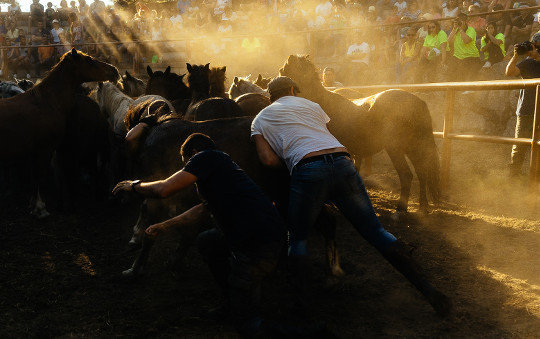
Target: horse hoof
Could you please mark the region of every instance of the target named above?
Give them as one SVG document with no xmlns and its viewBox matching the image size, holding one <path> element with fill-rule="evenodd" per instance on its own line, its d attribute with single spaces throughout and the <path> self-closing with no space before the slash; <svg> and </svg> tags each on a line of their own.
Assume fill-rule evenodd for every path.
<svg viewBox="0 0 540 339">
<path fill-rule="evenodd" d="M 132 268 L 123 271 L 121 275 L 124 280 L 130 280 L 140 276 L 141 272 Z"/>
<path fill-rule="evenodd" d="M 333 267 L 331 268 L 331 272 L 332 276 L 336 277 L 340 277 L 345 276 L 345 273 L 341 267 L 337 266 L 338 267 Z"/>
</svg>

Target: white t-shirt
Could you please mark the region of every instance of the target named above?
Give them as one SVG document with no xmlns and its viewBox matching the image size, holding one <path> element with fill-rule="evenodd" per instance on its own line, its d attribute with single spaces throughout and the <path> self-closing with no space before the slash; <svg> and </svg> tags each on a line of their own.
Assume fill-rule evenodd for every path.
<svg viewBox="0 0 540 339">
<path fill-rule="evenodd" d="M 280 98 L 262 110 L 255 118 L 252 123 L 251 130 L 251 136 L 258 135 L 262 135 L 277 155 L 284 160 L 291 174 L 295 165 L 306 155 L 312 152 L 344 146 L 328 131 L 326 124 L 331 120 L 318 104 L 301 97 L 291 96 L 285 96 Z"/>
<path fill-rule="evenodd" d="M 60 43 L 60 39 L 59 35 L 63 33 L 64 31 L 60 26 L 57 30 L 53 28 L 52 30 L 51 28 L 51 33 L 53 40 L 54 43 Z"/>
<path fill-rule="evenodd" d="M 407 7 L 407 2 L 404 0 L 400 2 L 396 2 L 395 1 L 394 6 L 397 7 L 399 13 L 403 12 Z"/>
<path fill-rule="evenodd" d="M 374 48 L 369 46 L 369 44 L 365 42 L 363 42 L 359 44 L 353 44 L 349 46 L 347 53 L 348 56 L 357 56 L 359 57 L 351 61 L 355 62 L 361 62 L 367 64 L 369 64 L 370 54 L 371 50 L 375 49 Z"/>
</svg>

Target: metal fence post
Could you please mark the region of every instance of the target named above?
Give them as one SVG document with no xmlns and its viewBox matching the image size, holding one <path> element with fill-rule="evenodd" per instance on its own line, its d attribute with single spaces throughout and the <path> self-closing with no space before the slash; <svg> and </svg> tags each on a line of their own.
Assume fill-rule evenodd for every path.
<svg viewBox="0 0 540 339">
<path fill-rule="evenodd" d="M 540 152 L 539 147 L 537 143 L 540 138 L 540 96 L 540 86 L 536 86 L 536 98 L 534 116 L 533 121 L 531 150 L 529 170 L 529 191 L 532 195 L 537 191 L 540 178 L 540 170 L 539 166 L 540 160 Z"/>
<path fill-rule="evenodd" d="M 441 188 L 444 189 L 448 188 L 449 184 L 449 177 L 451 154 L 451 139 L 447 136 L 452 132 L 453 126 L 453 122 L 455 91 L 453 90 L 447 90 L 446 95 L 445 113 L 444 117 L 443 136 L 442 146 L 441 167 Z"/>
</svg>

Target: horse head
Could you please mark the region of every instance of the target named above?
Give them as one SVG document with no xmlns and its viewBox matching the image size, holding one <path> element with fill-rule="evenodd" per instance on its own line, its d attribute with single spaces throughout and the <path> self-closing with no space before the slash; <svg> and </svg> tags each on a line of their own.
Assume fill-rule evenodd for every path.
<svg viewBox="0 0 540 339">
<path fill-rule="evenodd" d="M 280 75 L 288 77 L 295 81 L 301 91 L 301 95 L 306 97 L 320 89 L 324 89 L 320 80 L 318 71 L 315 65 L 310 60 L 308 55 L 302 56 L 290 55 L 284 65 L 279 71 Z"/>
<path fill-rule="evenodd" d="M 136 97 L 142 95 L 145 91 L 146 85 L 144 81 L 133 76 L 126 70 L 124 75 L 122 75 L 122 81 L 124 89 L 124 92 L 128 95 L 132 97 Z"/>
<path fill-rule="evenodd" d="M 62 74 L 63 77 L 70 76 L 72 81 L 78 84 L 86 82 L 101 81 L 118 81 L 119 75 L 117 68 L 110 64 L 98 60 L 73 48 L 70 52 L 65 53 L 61 58 L 59 62 L 53 69 L 50 74 L 55 73 L 55 70 L 65 70 Z"/>
<path fill-rule="evenodd" d="M 229 95 L 232 100 L 244 94 L 251 93 L 260 93 L 267 96 L 267 92 L 255 84 L 248 80 L 249 76 L 241 78 L 237 77 L 234 78 L 229 91 Z"/>
<path fill-rule="evenodd" d="M 226 95 L 225 92 L 226 70 L 226 66 L 221 67 L 212 67 L 209 74 L 210 96 L 222 96 Z"/>
<path fill-rule="evenodd" d="M 150 77 L 146 85 L 145 94 L 149 95 L 153 94 L 162 96 L 168 100 L 186 99 L 190 98 L 190 91 L 183 81 L 185 74 L 179 75 L 171 71 L 171 67 L 169 65 L 164 72 L 160 71 L 153 71 L 150 66 L 147 66 L 147 72 Z"/>
<path fill-rule="evenodd" d="M 191 90 L 200 94 L 204 94 L 208 95 L 210 86 L 209 82 L 209 78 L 210 72 L 209 64 L 203 65 L 192 65 L 187 62 L 188 78 L 188 83 Z"/>
<path fill-rule="evenodd" d="M 267 89 L 268 85 L 272 78 L 264 78 L 260 73 L 257 78 L 253 83 L 262 88 L 263 89 Z"/>
</svg>

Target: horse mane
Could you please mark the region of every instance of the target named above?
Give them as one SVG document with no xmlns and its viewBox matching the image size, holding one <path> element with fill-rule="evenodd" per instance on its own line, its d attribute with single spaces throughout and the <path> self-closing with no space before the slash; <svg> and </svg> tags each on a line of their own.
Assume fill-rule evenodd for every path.
<svg viewBox="0 0 540 339">
<path fill-rule="evenodd" d="M 226 66 L 221 67 L 211 67 L 209 77 L 210 88 L 209 93 L 210 97 L 223 97 L 223 98 L 227 97 L 225 88 L 226 74 Z"/>
</svg>

